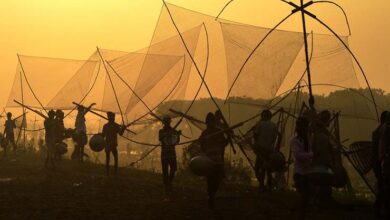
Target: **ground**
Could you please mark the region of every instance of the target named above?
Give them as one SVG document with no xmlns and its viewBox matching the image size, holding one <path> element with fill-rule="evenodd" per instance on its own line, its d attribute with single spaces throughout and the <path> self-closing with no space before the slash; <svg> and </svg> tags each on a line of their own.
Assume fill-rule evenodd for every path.
<svg viewBox="0 0 390 220">
<path fill-rule="evenodd" d="M 162 185 L 162 179 L 160 175 L 128 168 L 121 168 L 116 177 L 107 177 L 103 166 L 90 163 L 80 165 L 74 161 L 62 160 L 54 172 L 42 168 L 42 159 L 36 156 L 23 154 L 25 155 L 15 155 L 0 159 L 0 219 L 157 219 L 294 219 L 298 198 L 295 192 L 282 192 L 260 193 L 253 187 L 224 183 L 219 192 L 214 211 L 210 211 L 207 206 L 204 180 L 200 178 L 190 178 L 184 175 L 176 177 L 173 201 L 164 201 L 165 196 Z M 372 219 L 372 205 L 368 202 L 355 200 L 341 206 L 336 210 L 315 210 L 308 214 L 308 219 L 344 219 Z"/>
</svg>

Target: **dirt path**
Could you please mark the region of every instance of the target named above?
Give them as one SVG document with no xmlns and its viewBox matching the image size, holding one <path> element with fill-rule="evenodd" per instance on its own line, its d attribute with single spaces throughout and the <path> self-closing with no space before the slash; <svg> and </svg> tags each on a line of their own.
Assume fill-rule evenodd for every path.
<svg viewBox="0 0 390 220">
<path fill-rule="evenodd" d="M 81 166 L 71 161 L 62 161 L 55 172 L 42 169 L 42 162 L 35 157 L 29 156 L 15 156 L 11 158 L 0 159 L 0 219 L 155 219 L 290 219 L 294 219 L 297 196 L 294 192 L 286 192 L 259 194 L 254 188 L 225 184 L 221 188 L 216 201 L 216 207 L 214 211 L 210 211 L 207 207 L 204 180 L 180 176 L 176 178 L 175 187 L 175 198 L 171 201 L 165 203 L 161 176 L 141 171 L 130 169 L 121 169 L 117 177 L 105 177 L 104 168 L 93 164 L 85 164 Z M 356 203 L 353 208 L 343 208 L 339 210 L 315 211 L 308 215 L 309 219 L 371 219 L 371 209 L 368 203 Z"/>
</svg>

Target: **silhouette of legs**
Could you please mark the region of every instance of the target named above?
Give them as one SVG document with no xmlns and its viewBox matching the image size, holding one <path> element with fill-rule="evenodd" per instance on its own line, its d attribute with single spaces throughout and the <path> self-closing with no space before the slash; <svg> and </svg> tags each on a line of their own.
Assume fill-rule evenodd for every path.
<svg viewBox="0 0 390 220">
<path fill-rule="evenodd" d="M 52 168 L 55 169 L 55 165 L 54 156 L 55 158 L 54 146 L 50 144 L 47 144 L 47 151 L 46 158 L 44 166 L 46 168 L 48 168 L 49 163 L 51 163 Z"/>
<path fill-rule="evenodd" d="M 272 177 L 271 173 L 267 172 L 266 168 L 265 167 L 265 163 L 264 159 L 259 156 L 257 156 L 255 166 L 256 173 L 256 177 L 259 183 L 259 189 L 261 190 L 265 190 L 265 178 L 267 174 L 267 185 L 269 185 L 272 178 Z"/>
<path fill-rule="evenodd" d="M 114 158 L 114 171 L 115 175 L 117 174 L 118 164 L 118 153 L 117 148 L 113 148 L 115 149 L 112 149 L 112 151 Z"/>
<path fill-rule="evenodd" d="M 299 174 L 295 174 L 293 178 L 294 178 L 294 183 L 296 188 L 298 192 L 301 196 L 301 200 L 300 205 L 298 211 L 298 219 L 305 219 L 305 215 L 307 207 L 309 202 L 310 196 L 310 186 L 308 181 L 306 177 L 302 175 Z"/>
<path fill-rule="evenodd" d="M 4 156 L 6 156 L 8 148 L 8 145 L 11 144 L 13 148 L 13 151 L 15 154 L 17 146 L 15 140 L 13 136 L 9 135 L 9 136 L 7 135 L 4 140 L 5 141 L 4 148 Z"/>
<path fill-rule="evenodd" d="M 108 150 L 105 151 L 106 155 L 106 171 L 107 177 L 109 175 L 109 171 L 110 167 L 109 168 L 110 164 L 110 151 Z"/>
<path fill-rule="evenodd" d="M 383 176 L 383 180 L 382 184 L 383 193 L 382 197 L 383 205 L 384 206 L 382 210 L 384 210 L 384 219 L 390 219 L 390 175 L 389 175 L 390 173 L 384 173 Z"/>
<path fill-rule="evenodd" d="M 84 145 L 80 144 L 79 148 L 77 149 L 79 150 L 78 153 L 78 158 L 80 163 L 83 163 L 84 159 Z"/>
<path fill-rule="evenodd" d="M 163 159 L 161 160 L 162 164 L 163 183 L 164 183 L 166 193 L 170 193 L 172 190 L 172 183 L 175 176 L 175 171 L 176 173 L 177 167 L 176 158 L 172 158 L 170 159 Z"/>
<path fill-rule="evenodd" d="M 9 142 L 7 138 L 4 138 L 3 142 L 4 141 L 5 142 L 3 146 L 4 147 L 3 152 L 3 157 L 6 157 L 7 153 L 7 150 Z"/>
<path fill-rule="evenodd" d="M 211 174 L 207 176 L 208 195 L 209 197 L 208 204 L 210 209 L 213 209 L 214 207 L 214 200 L 216 193 L 217 192 L 221 182 L 222 182 L 223 177 L 224 173 L 224 169 L 223 165 L 216 165 L 215 169 L 214 170 Z"/>
<path fill-rule="evenodd" d="M 116 147 L 111 147 L 110 149 L 106 149 L 105 154 L 106 152 L 106 174 L 109 175 L 110 167 L 110 153 L 112 153 L 114 158 L 114 174 L 117 174 L 118 164 L 118 152 Z"/>
<path fill-rule="evenodd" d="M 73 152 L 71 156 L 72 160 L 79 160 L 79 155 L 80 157 L 79 151 L 80 153 L 79 145 L 80 144 L 76 142 L 75 146 L 73 147 L 75 147 Z"/>
<path fill-rule="evenodd" d="M 10 140 L 12 147 L 13 145 L 13 152 L 16 153 L 17 146 L 14 138 L 12 138 L 14 137 L 10 138 L 9 142 Z"/>
</svg>

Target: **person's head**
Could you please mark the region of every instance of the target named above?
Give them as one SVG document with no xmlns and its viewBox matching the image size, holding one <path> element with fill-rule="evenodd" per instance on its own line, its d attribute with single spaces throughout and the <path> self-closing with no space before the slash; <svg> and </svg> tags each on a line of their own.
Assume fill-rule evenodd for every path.
<svg viewBox="0 0 390 220">
<path fill-rule="evenodd" d="M 50 110 L 48 113 L 48 117 L 52 119 L 54 118 L 56 114 L 54 110 Z"/>
<path fill-rule="evenodd" d="M 386 114 L 386 120 L 385 120 L 387 125 L 390 125 L 390 112 L 389 112 L 387 113 Z"/>
<path fill-rule="evenodd" d="M 164 116 L 162 120 L 163 125 L 167 127 L 169 127 L 171 124 L 171 117 L 167 116 Z"/>
<path fill-rule="evenodd" d="M 381 113 L 380 120 L 381 125 L 382 124 L 386 123 L 386 118 L 388 113 L 389 115 L 389 112 L 388 111 L 384 111 Z"/>
<path fill-rule="evenodd" d="M 84 108 L 83 106 L 79 105 L 77 108 L 78 112 L 79 112 L 83 113 L 85 109 Z"/>
<path fill-rule="evenodd" d="M 325 127 L 329 126 L 330 120 L 331 119 L 331 115 L 330 111 L 326 110 L 322 111 L 318 114 L 318 121 L 319 125 Z"/>
<path fill-rule="evenodd" d="M 263 110 L 261 114 L 261 120 L 263 121 L 267 121 L 271 120 L 272 116 L 272 114 L 270 110 L 266 109 L 267 110 Z"/>
<path fill-rule="evenodd" d="M 10 112 L 7 113 L 7 118 L 10 119 L 12 118 L 12 113 Z"/>
<path fill-rule="evenodd" d="M 212 128 L 216 127 L 216 119 L 214 114 L 210 112 L 209 112 L 206 117 L 205 122 L 208 128 Z"/>
<path fill-rule="evenodd" d="M 65 118 L 64 117 L 64 112 L 63 111 L 58 109 L 55 114 L 56 118 L 61 119 Z"/>
<path fill-rule="evenodd" d="M 215 118 L 217 121 L 222 119 L 223 116 L 221 111 L 220 110 L 216 110 L 218 111 L 215 111 L 214 116 L 215 114 Z"/>
<path fill-rule="evenodd" d="M 315 103 L 315 100 L 313 96 L 310 96 L 309 99 L 308 103 L 309 101 L 309 106 L 312 107 L 314 107 Z"/>
<path fill-rule="evenodd" d="M 301 137 L 305 137 L 307 135 L 309 126 L 309 122 L 307 118 L 305 117 L 300 117 L 296 120 L 296 124 L 295 127 L 296 125 L 295 131 L 296 129 L 297 136 Z"/>
<path fill-rule="evenodd" d="M 111 112 L 107 112 L 107 117 L 109 122 L 115 122 L 115 113 Z"/>
</svg>

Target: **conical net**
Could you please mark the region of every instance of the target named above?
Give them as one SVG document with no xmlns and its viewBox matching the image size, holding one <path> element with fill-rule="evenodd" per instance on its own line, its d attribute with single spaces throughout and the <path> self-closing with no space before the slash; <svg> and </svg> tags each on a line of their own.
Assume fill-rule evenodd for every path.
<svg viewBox="0 0 390 220">
<path fill-rule="evenodd" d="M 129 125 L 137 134 L 127 133 L 120 143 L 120 151 L 124 152 L 126 160 L 122 165 L 126 165 L 131 161 L 149 154 L 151 148 L 133 141 L 149 144 L 158 144 L 157 136 L 161 117 L 169 115 L 174 118 L 173 124 L 183 131 L 182 141 L 198 138 L 201 131 L 205 129 L 204 118 L 208 112 L 215 112 L 219 107 L 230 126 L 250 118 L 255 118 L 238 129 L 234 129 L 237 155 L 232 155 L 230 150 L 225 155 L 235 161 L 245 161 L 246 166 L 254 162 L 255 156 L 246 138 L 251 137 L 251 130 L 258 120 L 257 116 L 264 109 L 271 108 L 275 111 L 282 107 L 289 113 L 296 115 L 300 112 L 302 102 L 308 99 L 307 78 L 303 34 L 298 32 L 275 30 L 268 36 L 271 29 L 225 20 L 169 4 L 163 6 L 149 46 L 138 51 L 128 52 L 98 49 L 85 61 L 21 56 L 8 102 L 6 107 L 20 107 L 12 100 L 17 100 L 31 107 L 41 109 L 62 109 L 68 112 L 67 126 L 73 127 L 74 122 L 73 101 L 85 105 L 97 103 L 92 109 L 104 115 L 109 111 L 117 113 L 117 123 Z M 341 42 L 333 36 L 322 34 L 308 34 L 312 88 L 318 111 L 327 109 L 340 114 L 341 139 L 346 145 L 362 139 L 369 139 L 369 134 L 375 123 L 376 114 L 369 92 L 356 74 L 354 61 Z M 280 144 L 283 152 L 287 157 L 289 140 L 293 134 L 294 119 L 290 118 L 279 124 L 279 130 L 284 134 Z M 88 130 L 91 134 L 100 132 L 105 120 L 88 114 Z M 157 150 L 136 166 L 142 167 L 155 168 L 160 166 L 151 165 L 160 154 Z M 185 155 L 191 146 L 185 146 L 184 151 L 182 147 L 178 147 L 178 155 Z M 348 37 L 342 37 L 343 41 L 348 45 Z M 362 129 L 350 129 L 358 126 Z M 96 161 L 103 159 L 96 156 Z"/>
</svg>

